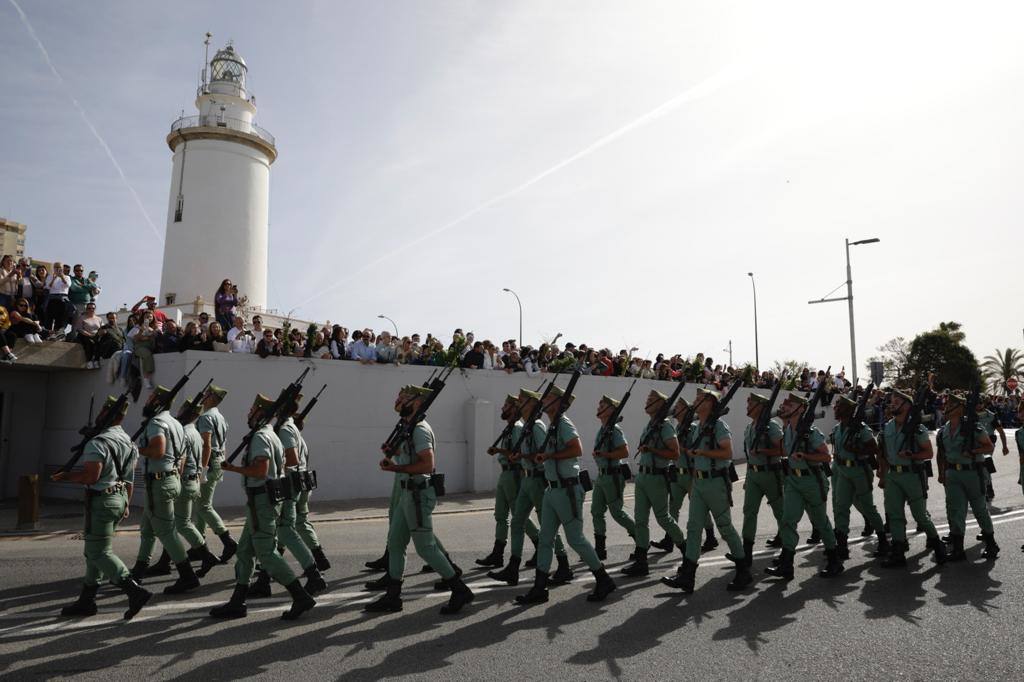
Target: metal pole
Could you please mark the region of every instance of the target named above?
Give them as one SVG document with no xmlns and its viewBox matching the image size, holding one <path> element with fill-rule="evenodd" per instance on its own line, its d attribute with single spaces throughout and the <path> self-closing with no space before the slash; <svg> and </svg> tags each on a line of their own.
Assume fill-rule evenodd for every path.
<svg viewBox="0 0 1024 682">
<path fill-rule="evenodd" d="M 508 292 L 513 294 L 517 301 L 519 314 L 519 345 L 520 351 L 523 347 L 522 318 L 523 317 L 521 301 L 516 292 L 508 288 L 503 288 L 503 291 Z"/>
<path fill-rule="evenodd" d="M 852 385 L 857 387 L 858 381 L 855 334 L 853 297 L 852 282 L 852 273 L 850 261 L 850 243 L 847 237 L 845 241 L 846 257 L 848 301 L 850 336 L 851 347 L 852 377 Z"/>
<path fill-rule="evenodd" d="M 759 370 L 759 353 L 758 330 L 757 304 L 756 287 L 753 272 L 748 272 L 748 275 L 751 279 L 753 292 L 754 314 L 755 349 L 755 369 Z"/>
<path fill-rule="evenodd" d="M 395 332 L 396 339 L 399 335 L 397 324 L 391 318 L 381 314 L 377 316 L 380 319 L 385 319 L 389 321 L 393 325 Z"/>
</svg>

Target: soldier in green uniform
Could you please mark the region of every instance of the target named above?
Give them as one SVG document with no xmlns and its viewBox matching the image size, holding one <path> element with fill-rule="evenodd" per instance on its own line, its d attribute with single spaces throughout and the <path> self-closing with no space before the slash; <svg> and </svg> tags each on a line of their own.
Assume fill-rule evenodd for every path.
<svg viewBox="0 0 1024 682">
<path fill-rule="evenodd" d="M 247 502 L 246 521 L 239 539 L 235 567 L 235 587 L 230 600 L 225 604 L 211 609 L 210 615 L 216 618 L 238 618 L 247 616 L 246 597 L 256 561 L 280 584 L 285 585 L 292 598 L 291 608 L 282 615 L 282 620 L 294 620 L 317 604 L 305 590 L 281 555 L 277 553 L 277 526 L 281 507 L 279 478 L 284 469 L 284 456 L 283 447 L 271 424 L 274 414 L 267 414 L 274 409 L 274 401 L 260 394 L 255 399 L 248 415 L 249 428 L 259 427 L 253 434 L 247 446 L 241 466 L 224 461 L 221 465 L 222 470 L 240 474 Z"/>
<path fill-rule="evenodd" d="M 296 498 L 296 518 L 295 527 L 297 532 L 312 554 L 315 560 L 317 568 L 322 572 L 330 569 L 331 565 L 320 542 L 319 537 L 309 519 L 309 502 L 312 490 L 303 489 Z M 303 417 L 296 409 L 296 413 L 290 417 L 295 428 L 287 437 L 281 436 L 285 449 L 286 459 L 292 442 L 296 444 L 297 453 L 301 451 L 302 470 L 309 477 L 308 447 L 302 435 L 305 426 Z M 315 471 L 313 477 L 315 482 Z"/>
<path fill-rule="evenodd" d="M 188 560 L 184 546 L 175 528 L 174 506 L 181 492 L 181 482 L 178 467 L 183 454 L 184 432 L 180 423 L 172 416 L 163 402 L 170 390 L 159 385 L 152 392 L 143 410 L 144 415 L 151 418 L 142 437 L 139 453 L 143 460 L 146 491 L 146 503 L 140 529 L 141 540 L 135 564 L 130 572 L 139 581 L 147 572 L 156 538 L 160 541 L 178 571 L 178 580 L 164 590 L 164 594 L 178 594 L 197 588 L 200 583 Z"/>
<path fill-rule="evenodd" d="M 605 395 L 599 401 L 597 415 L 601 425 L 596 435 L 593 456 L 598 466 L 598 474 L 594 487 L 591 510 L 595 541 L 595 552 L 600 560 L 607 560 L 606 541 L 607 529 L 605 517 L 607 512 L 631 537 L 635 537 L 635 524 L 624 510 L 623 495 L 626 480 L 622 460 L 627 459 L 629 455 L 628 445 L 621 428 L 618 424 L 608 423 L 621 402 Z"/>
<path fill-rule="evenodd" d="M 978 422 L 991 441 L 992 446 L 985 458 L 991 458 L 994 452 L 997 432 L 1002 445 L 1002 454 L 1006 456 L 1009 452 L 1005 431 L 997 415 L 991 409 L 991 397 L 986 396 L 978 412 Z M 987 501 L 991 502 L 995 495 L 992 483 L 990 469 L 986 467 L 983 473 L 986 489 L 985 496 Z"/>
<path fill-rule="evenodd" d="M 780 459 L 783 455 L 783 431 L 780 421 L 769 417 L 766 429 L 757 442 L 756 428 L 764 410 L 768 410 L 769 398 L 751 391 L 747 400 L 746 413 L 750 420 L 745 429 L 743 444 L 747 462 L 744 486 L 743 521 L 741 535 L 748 567 L 752 566 L 754 540 L 756 535 L 759 510 L 765 499 L 775 518 L 778 530 L 777 534 L 781 534 L 783 505 L 783 466 Z"/>
<path fill-rule="evenodd" d="M 1015 435 L 1015 440 L 1018 451 L 1019 459 L 1019 474 L 1018 483 L 1024 492 L 1024 426 L 1016 428 Z M 1017 409 L 1017 423 L 1024 425 L 1024 400 L 1021 400 Z M 1024 553 L 1024 544 L 1021 549 Z"/>
<path fill-rule="evenodd" d="M 519 394 L 518 407 L 526 434 L 522 439 L 519 453 L 509 452 L 509 461 L 520 465 L 523 470 L 519 492 L 514 503 L 511 524 L 510 560 L 502 571 L 488 573 L 488 577 L 514 586 L 518 584 L 524 537 L 529 536 L 535 547 L 538 543 L 539 531 L 530 518 L 530 513 L 535 510 L 539 521 L 546 487 L 544 465 L 535 461 L 535 457 L 546 436 L 547 430 L 541 418 L 527 424 L 541 398 L 541 394 L 522 388 Z M 558 568 L 549 580 L 549 584 L 564 584 L 573 578 L 564 546 L 560 537 L 556 533 L 554 541 L 556 558 Z M 537 552 L 526 565 L 536 567 Z"/>
<path fill-rule="evenodd" d="M 218 408 L 228 393 L 225 389 L 212 385 L 208 389 L 202 405 L 203 411 L 196 423 L 196 428 L 202 440 L 201 469 L 202 477 L 198 502 L 193 509 L 193 523 L 200 535 L 204 535 L 208 526 L 224 545 L 219 561 L 226 563 L 232 558 L 237 550 L 237 544 L 214 507 L 213 502 L 215 491 L 223 476 L 221 463 L 225 455 L 228 423 Z"/>
<path fill-rule="evenodd" d="M 282 501 L 277 530 L 278 542 L 292 554 L 303 570 L 303 575 L 307 580 L 304 588 L 311 596 L 325 590 L 327 586 L 319 570 L 315 556 L 298 529 L 298 503 L 301 495 L 305 492 L 307 502 L 303 504 L 305 510 L 304 523 L 308 526 L 308 491 L 303 491 L 301 480 L 307 470 L 308 452 L 307 447 L 293 418 L 298 411 L 302 395 L 290 404 L 282 406 L 276 431 L 283 447 L 285 464 L 284 475 L 289 482 L 287 497 Z"/>
<path fill-rule="evenodd" d="M 829 463 L 830 457 L 824 434 L 814 426 L 802 438 L 797 432 L 798 423 L 809 405 L 809 400 L 791 392 L 782 405 L 781 416 L 785 423 L 783 441 L 784 452 L 788 454 L 788 474 L 785 481 L 783 501 L 783 513 L 781 533 L 783 543 L 778 565 L 764 569 L 770 575 L 792 580 L 794 574 L 793 563 L 798 539 L 797 526 L 805 511 L 813 526 L 819 533 L 825 546 L 826 564 L 818 575 L 825 578 L 838 576 L 844 570 L 843 561 L 838 551 L 835 533 L 827 515 L 826 503 L 829 484 L 821 465 Z"/>
<path fill-rule="evenodd" d="M 675 428 L 669 420 L 653 421 L 669 397 L 653 389 L 649 394 L 645 406 L 645 411 L 651 417 L 640 438 L 638 470 L 635 482 L 634 518 L 636 546 L 633 563 L 622 570 L 623 574 L 633 577 L 649 575 L 648 554 L 650 543 L 649 518 L 652 511 L 657 522 L 670 536 L 674 545 L 683 553 L 686 540 L 682 531 L 669 514 L 668 506 L 669 488 L 674 478 L 678 477 L 679 471 L 675 465 L 679 458 L 680 450 Z"/>
<path fill-rule="evenodd" d="M 501 469 L 496 487 L 494 512 L 495 524 L 495 539 L 492 551 L 488 556 L 476 560 L 476 565 L 499 568 L 504 565 L 504 551 L 507 544 L 509 529 L 509 517 L 518 495 L 523 473 L 520 466 L 510 461 L 509 456 L 512 452 L 513 445 L 518 442 L 522 431 L 522 422 L 519 418 L 518 401 L 517 396 L 507 395 L 501 410 L 501 417 L 508 425 L 503 432 L 504 436 L 501 443 L 488 449 L 488 454 L 495 457 Z"/>
<path fill-rule="evenodd" d="M 438 572 L 451 593 L 450 601 L 441 610 L 442 614 L 455 614 L 474 599 L 474 595 L 465 584 L 436 542 L 432 524 L 432 512 L 436 504 L 436 492 L 431 482 L 431 476 L 435 469 L 435 439 L 432 429 L 425 420 L 421 420 L 412 427 L 408 438 L 399 444 L 399 452 L 392 458 L 387 453 L 380 463 L 380 470 L 395 473 L 401 492 L 389 527 L 388 542 L 389 565 L 386 592 L 381 598 L 367 605 L 365 611 L 402 611 L 401 588 L 405 565 L 405 552 L 411 539 L 419 556 Z M 400 391 L 395 403 L 395 410 L 405 417 L 415 414 L 433 390 L 420 386 L 406 386 Z"/>
<path fill-rule="evenodd" d="M 559 526 L 564 528 L 567 542 L 587 565 L 595 576 L 596 582 L 594 589 L 586 598 L 593 602 L 602 601 L 617 588 L 583 533 L 583 507 L 585 492 L 581 484 L 579 459 L 582 453 L 580 437 L 574 425 L 564 413 L 559 415 L 560 407 L 565 403 L 571 404 L 575 396 L 566 396 L 561 388 L 554 386 L 550 390 L 542 408 L 552 422 L 550 429 L 555 433 L 546 436 L 546 447 L 536 455 L 536 460 L 543 465 L 545 478 L 548 487 L 544 494 L 541 510 L 541 521 L 537 565 L 534 584 L 527 593 L 516 597 L 516 602 L 523 605 L 541 603 L 548 601 L 548 578 L 554 550 L 554 542 Z"/>
<path fill-rule="evenodd" d="M 114 397 L 108 397 L 100 411 L 99 420 L 106 420 L 109 411 L 119 407 L 119 414 L 111 416 L 112 425 L 91 439 L 85 446 L 82 457 L 83 470 L 79 472 L 59 472 L 50 477 L 56 481 L 66 481 L 85 485 L 85 520 L 84 551 L 86 570 L 79 599 L 61 610 L 61 616 L 92 616 L 98 611 L 95 601 L 100 576 L 104 576 L 128 596 L 129 605 L 123 619 L 130 621 L 152 597 L 131 575 L 125 565 L 112 549 L 112 540 L 119 522 L 127 516 L 133 491 L 133 473 L 138 454 L 136 447 L 121 426 L 128 404 L 126 400 L 120 407 Z"/>
<path fill-rule="evenodd" d="M 881 435 L 884 457 L 880 460 L 879 486 L 883 488 L 885 513 L 890 527 L 891 547 L 889 556 L 883 560 L 881 566 L 889 568 L 906 566 L 905 554 L 909 547 L 907 540 L 906 527 L 905 505 L 909 505 L 912 514 L 918 525 L 927 535 L 927 546 L 933 550 L 936 563 L 941 564 L 946 561 L 947 555 L 945 548 L 937 533 L 926 507 L 926 473 L 924 463 L 932 458 L 933 450 L 925 425 L 919 425 L 912 440 L 902 431 L 913 405 L 913 398 L 902 391 L 894 390 L 891 395 L 889 405 L 892 416 L 885 424 Z"/>
<path fill-rule="evenodd" d="M 946 400 L 944 414 L 947 421 L 938 434 L 938 456 L 939 482 L 945 486 L 947 518 L 950 528 L 950 541 L 952 549 L 949 561 L 964 561 L 967 557 L 964 549 L 967 509 L 969 505 L 981 530 L 981 536 L 985 544 L 984 557 L 993 560 L 997 558 L 999 549 L 994 537 L 994 528 L 985 498 L 984 457 L 992 451 L 992 444 L 983 427 L 978 423 L 973 434 L 963 433 L 963 415 L 965 405 L 962 397 L 951 393 Z"/>
<path fill-rule="evenodd" d="M 830 435 L 834 458 L 833 484 L 834 488 L 832 497 L 836 536 L 840 559 L 849 559 L 848 541 L 850 530 L 850 510 L 852 505 L 863 515 L 877 536 L 878 542 L 875 556 L 883 556 L 889 553 L 889 544 L 884 527 L 884 523 L 873 500 L 873 473 L 870 462 L 872 457 L 877 454 L 877 443 L 871 429 L 864 423 L 853 424 L 853 419 L 857 406 L 856 401 L 840 394 L 835 399 L 833 410 L 837 423 Z"/>
<path fill-rule="evenodd" d="M 695 406 L 696 420 L 692 423 L 684 445 L 685 452 L 693 461 L 692 484 L 688 516 L 687 539 L 684 559 L 675 576 L 662 579 L 662 583 L 691 594 L 694 588 L 695 574 L 700 556 L 700 531 L 709 512 L 730 549 L 729 558 L 735 563 L 736 574 L 726 588 L 731 591 L 741 590 L 752 582 L 743 544 L 731 521 L 732 493 L 732 442 L 729 427 L 721 417 L 711 423 L 713 411 L 721 397 L 717 391 L 698 389 Z"/>
</svg>

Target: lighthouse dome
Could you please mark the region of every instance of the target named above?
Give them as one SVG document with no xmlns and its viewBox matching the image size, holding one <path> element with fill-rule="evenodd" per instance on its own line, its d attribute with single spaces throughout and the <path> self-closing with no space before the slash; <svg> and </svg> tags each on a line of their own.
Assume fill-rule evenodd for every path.
<svg viewBox="0 0 1024 682">
<path fill-rule="evenodd" d="M 224 94 L 230 94 L 245 99 L 247 65 L 242 57 L 234 50 L 233 45 L 229 44 L 214 55 L 210 63 L 210 91 Z"/>
</svg>

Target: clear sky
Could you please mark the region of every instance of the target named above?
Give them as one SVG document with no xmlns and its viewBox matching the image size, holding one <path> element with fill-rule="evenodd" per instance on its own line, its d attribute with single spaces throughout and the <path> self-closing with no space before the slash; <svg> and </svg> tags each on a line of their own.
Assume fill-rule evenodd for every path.
<svg viewBox="0 0 1024 682">
<path fill-rule="evenodd" d="M 961 321 L 977 354 L 1022 343 L 1020 189 L 1024 159 L 1024 7 L 1020 3 L 618 2 L 136 2 L 17 0 L 64 82 L 57 79 L 10 0 L 0 0 L 0 214 L 29 224 L 28 250 L 34 257 L 83 263 L 101 272 L 103 308 L 157 293 L 170 180 L 169 125 L 184 110 L 191 115 L 206 30 L 217 48 L 230 39 L 247 61 L 260 124 L 276 136 L 280 155 L 271 172 L 270 305 L 303 317 L 381 329 L 380 312 L 395 318 L 402 333 L 431 331 L 447 339 L 456 325 L 497 341 L 518 335 L 514 288 L 523 300 L 526 342 L 563 331 L 565 340 L 655 352 L 708 353 L 720 361 L 731 338 L 736 363 L 754 359 L 750 270 L 757 276 L 761 365 L 786 357 L 837 368 L 850 363 L 846 304 L 806 305 L 845 281 L 843 239 L 881 238 L 882 242 L 853 249 L 859 359 L 895 335 L 911 336 L 946 319 Z"/>
</svg>

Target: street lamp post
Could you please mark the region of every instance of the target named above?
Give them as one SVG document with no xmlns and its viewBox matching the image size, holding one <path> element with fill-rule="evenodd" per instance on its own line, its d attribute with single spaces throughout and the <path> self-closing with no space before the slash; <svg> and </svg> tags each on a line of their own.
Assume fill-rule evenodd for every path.
<svg viewBox="0 0 1024 682">
<path fill-rule="evenodd" d="M 393 325 L 395 332 L 396 339 L 399 335 L 397 325 L 394 320 L 387 316 L 381 314 L 377 316 L 380 319 L 384 319 L 389 321 Z"/>
<path fill-rule="evenodd" d="M 813 300 L 807 303 L 812 304 L 840 301 L 848 301 L 850 338 L 851 346 L 852 380 L 853 387 L 858 385 L 854 315 L 852 281 L 852 273 L 850 261 L 850 247 L 855 246 L 880 242 L 880 238 L 872 238 L 850 242 L 848 237 L 845 241 L 846 261 L 846 270 L 847 278 L 845 284 L 847 288 L 847 295 L 844 297 L 822 298 L 818 300 Z"/>
<path fill-rule="evenodd" d="M 522 320 L 522 306 L 521 301 L 516 292 L 508 288 L 503 288 L 504 292 L 512 293 L 517 301 L 519 313 L 519 348 L 522 349 L 523 347 Z"/>
<path fill-rule="evenodd" d="M 753 293 L 754 313 L 755 352 L 755 367 L 759 372 L 759 353 L 758 330 L 757 307 L 756 285 L 753 272 L 748 272 L 748 275 L 751 279 Z"/>
</svg>

